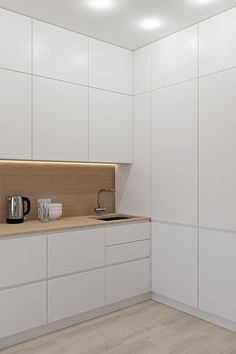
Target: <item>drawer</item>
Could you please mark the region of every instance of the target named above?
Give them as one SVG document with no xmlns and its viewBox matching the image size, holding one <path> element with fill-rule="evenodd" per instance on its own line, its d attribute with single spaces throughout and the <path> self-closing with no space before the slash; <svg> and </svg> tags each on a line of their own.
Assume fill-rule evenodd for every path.
<svg viewBox="0 0 236 354">
<path fill-rule="evenodd" d="M 146 223 L 139 223 L 122 225 L 118 226 L 108 227 L 106 229 L 106 245 L 111 245 L 129 242 L 142 240 L 149 239 L 150 237 L 150 222 Z"/>
<path fill-rule="evenodd" d="M 144 259 L 119 265 L 111 266 L 106 269 L 106 303 L 109 304 L 117 302 L 133 297 L 150 292 L 150 259 Z"/>
<path fill-rule="evenodd" d="M 105 305 L 105 268 L 97 270 L 82 273 L 63 277 L 49 281 L 48 286 L 48 314 L 49 322 L 57 321 L 64 318 L 73 316 Z"/>
<path fill-rule="evenodd" d="M 12 289 L 2 290 L 0 292 L 0 338 L 2 338 L 24 331 L 40 326 L 47 324 L 47 298 L 46 281 L 41 283 L 17 287 Z"/>
<path fill-rule="evenodd" d="M 29 282 L 45 279 L 47 276 L 47 237 L 43 236 L 29 237 L 23 238 L 0 240 L 0 288 L 8 287 Z"/>
<path fill-rule="evenodd" d="M 106 264 L 109 265 L 117 263 L 124 262 L 140 258 L 149 257 L 150 255 L 150 240 L 143 240 L 145 241 L 140 241 L 123 244 L 114 245 L 106 247 Z"/>
<path fill-rule="evenodd" d="M 105 266 L 105 229 L 100 228 L 98 229 L 91 229 L 69 232 L 53 234 L 48 237 L 48 267 L 49 277 L 61 275 L 94 268 Z"/>
</svg>

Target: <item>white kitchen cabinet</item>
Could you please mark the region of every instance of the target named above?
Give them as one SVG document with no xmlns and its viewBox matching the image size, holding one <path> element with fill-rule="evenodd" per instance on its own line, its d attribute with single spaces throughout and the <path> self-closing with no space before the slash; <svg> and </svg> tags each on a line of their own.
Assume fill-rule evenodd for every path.
<svg viewBox="0 0 236 354">
<path fill-rule="evenodd" d="M 108 227 L 106 229 L 106 246 L 120 244 L 130 242 L 138 241 L 142 240 L 146 240 L 150 238 L 150 227 L 151 223 L 149 222 L 142 222 L 138 223 L 132 223 L 123 225 Z"/>
<path fill-rule="evenodd" d="M 0 69 L 0 95 L 1 99 L 0 110 L 0 121 L 1 125 L 0 134 L 0 159 L 31 159 L 31 79 L 29 75 L 21 73 Z"/>
<path fill-rule="evenodd" d="M 200 75 L 204 75 L 223 70 L 236 66 L 236 43 L 235 39 L 236 35 L 236 8 L 234 8 L 229 10 L 211 18 L 204 21 L 199 24 L 199 32 L 200 54 Z"/>
<path fill-rule="evenodd" d="M 150 91 L 152 87 L 152 80 L 151 76 L 152 72 L 151 66 L 152 56 L 152 47 L 153 46 L 149 45 L 135 51 L 134 54 L 133 68 L 134 72 L 134 94 L 139 94 L 148 91 Z"/>
<path fill-rule="evenodd" d="M 150 257 L 150 240 L 143 240 L 145 241 L 130 242 L 130 243 L 115 245 L 110 246 L 106 247 L 106 264 L 109 265 L 125 262 L 141 258 Z"/>
<path fill-rule="evenodd" d="M 236 68 L 200 79 L 200 225 L 205 226 L 229 230 L 236 230 L 236 220 L 235 216 L 236 200 L 235 196 L 236 182 L 236 164 L 235 160 L 236 146 L 236 141 L 235 137 L 236 125 L 235 114 L 236 116 L 236 102 L 235 98 L 236 86 Z"/>
<path fill-rule="evenodd" d="M 37 75 L 63 80 L 80 84 L 88 85 L 88 37 L 39 21 L 33 19 L 33 73 Z"/>
<path fill-rule="evenodd" d="M 236 322 L 236 309 L 235 305 L 236 291 L 235 277 L 236 271 L 236 260 L 235 256 L 236 242 L 236 234 L 226 232 L 211 230 L 200 230 L 199 248 L 199 262 L 200 266 L 199 283 L 199 308 L 222 318 Z"/>
<path fill-rule="evenodd" d="M 154 222 L 152 225 L 152 292 L 186 304 L 195 307 L 197 306 L 198 290 L 198 239 L 197 230 L 193 228 L 185 226 L 163 224 Z"/>
<path fill-rule="evenodd" d="M 31 19 L 21 15 L 1 9 L 0 10 L 0 67 L 10 69 L 16 70 L 24 72 L 31 73 Z"/>
<path fill-rule="evenodd" d="M 152 45 L 152 88 L 154 89 L 191 79 L 196 78 L 198 74 L 198 26 L 196 25 L 190 27 L 158 41 Z"/>
<path fill-rule="evenodd" d="M 41 283 L 18 287 L 12 289 L 2 290 L 0 292 L 0 338 L 3 338 L 21 332 L 47 324 L 47 293 L 46 282 Z"/>
<path fill-rule="evenodd" d="M 121 164 L 116 166 L 116 210 L 119 212 L 130 214 L 144 215 L 149 216 L 151 215 L 151 100 L 152 94 L 150 92 L 135 96 L 133 100 L 133 107 L 134 111 L 133 118 L 133 161 L 132 165 L 127 165 Z"/>
<path fill-rule="evenodd" d="M 94 89 L 90 89 L 89 106 L 89 158 L 90 162 L 101 162 L 124 163 L 132 163 L 132 97 L 130 96 Z"/>
<path fill-rule="evenodd" d="M 123 300 L 150 292 L 150 258 L 146 258 L 148 259 L 144 259 L 117 265 L 111 266 L 106 268 L 106 303 L 109 304 L 121 301 Z"/>
<path fill-rule="evenodd" d="M 54 276 L 100 267 L 105 267 L 105 229 L 101 228 L 97 229 L 92 229 L 76 231 L 64 232 L 60 234 L 49 235 L 48 240 L 48 269 L 49 277 Z"/>
<path fill-rule="evenodd" d="M 49 79 L 35 77 L 33 88 L 33 160 L 77 161 L 88 161 L 88 88 L 81 86 Z"/>
<path fill-rule="evenodd" d="M 89 85 L 93 87 L 100 88 L 108 90 L 122 93 L 127 94 L 132 94 L 132 51 L 125 49 L 97 40 L 89 38 Z"/>
<path fill-rule="evenodd" d="M 105 305 L 105 268 L 97 270 L 91 271 L 64 277 L 48 281 L 48 317 L 50 323 L 64 318 L 73 316 Z"/>
<path fill-rule="evenodd" d="M 44 279 L 47 277 L 47 236 L 28 237 L 26 238 L 10 239 L 4 239 L 0 240 L 0 288 L 8 287 L 37 280 Z"/>
<path fill-rule="evenodd" d="M 153 220 L 179 223 L 193 225 L 197 224 L 197 137 L 198 126 L 197 122 L 198 118 L 198 85 L 197 80 L 193 80 L 159 90 L 153 92 L 152 107 L 152 214 Z"/>
</svg>

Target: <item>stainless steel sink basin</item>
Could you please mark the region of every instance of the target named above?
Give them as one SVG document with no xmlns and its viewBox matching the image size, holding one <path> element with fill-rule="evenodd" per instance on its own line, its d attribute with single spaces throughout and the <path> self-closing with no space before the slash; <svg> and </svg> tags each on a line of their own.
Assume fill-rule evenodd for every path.
<svg viewBox="0 0 236 354">
<path fill-rule="evenodd" d="M 105 221 L 109 222 L 110 221 L 114 221 L 121 220 L 130 219 L 130 217 L 122 216 L 109 216 L 107 217 L 98 217 L 97 220 Z"/>
</svg>

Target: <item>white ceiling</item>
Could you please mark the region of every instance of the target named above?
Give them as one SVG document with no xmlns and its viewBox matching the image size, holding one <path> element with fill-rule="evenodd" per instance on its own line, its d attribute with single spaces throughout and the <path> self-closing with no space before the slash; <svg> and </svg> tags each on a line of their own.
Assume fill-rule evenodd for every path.
<svg viewBox="0 0 236 354">
<path fill-rule="evenodd" d="M 233 7 L 236 6 L 236 0 L 0 0 L 0 7 L 24 14 L 86 35 L 112 43 L 132 50 L 143 46 L 200 21 Z M 159 29 L 151 30 L 145 30 L 139 26 L 140 21 L 151 18 L 157 18 L 162 21 L 162 25 Z M 96 9 L 90 6 L 95 1 L 101 1 L 110 2 L 114 4 L 108 9 Z"/>
</svg>

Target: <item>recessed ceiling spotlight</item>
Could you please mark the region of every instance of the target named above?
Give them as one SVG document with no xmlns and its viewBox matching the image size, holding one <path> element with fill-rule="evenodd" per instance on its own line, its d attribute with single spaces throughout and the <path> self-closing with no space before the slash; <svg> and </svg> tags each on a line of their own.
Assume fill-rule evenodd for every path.
<svg viewBox="0 0 236 354">
<path fill-rule="evenodd" d="M 163 26 L 163 21 L 157 18 L 148 18 L 141 20 L 139 23 L 139 27 L 140 27 L 145 30 L 154 30 L 159 28 Z"/>
<path fill-rule="evenodd" d="M 88 0 L 87 3 L 87 4 L 89 7 L 94 9 L 103 11 L 104 10 L 108 10 L 114 7 L 115 5 L 115 4 L 114 0 Z"/>
</svg>

